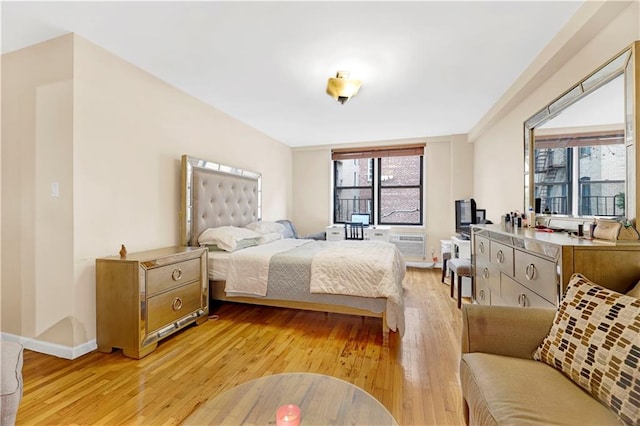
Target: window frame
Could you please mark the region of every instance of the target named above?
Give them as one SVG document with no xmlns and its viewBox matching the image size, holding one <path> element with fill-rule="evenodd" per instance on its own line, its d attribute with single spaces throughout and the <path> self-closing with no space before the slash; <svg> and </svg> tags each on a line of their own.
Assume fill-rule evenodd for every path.
<svg viewBox="0 0 640 426">
<path fill-rule="evenodd" d="M 424 149 L 425 143 L 418 144 L 351 149 L 332 149 L 333 176 L 332 211 L 333 223 L 338 224 L 346 222 L 338 219 L 338 201 L 336 197 L 340 190 L 349 189 L 371 189 L 371 207 L 369 212 L 371 216 L 371 225 L 406 226 L 424 226 L 424 181 L 425 177 L 424 166 Z M 386 222 L 381 220 L 383 189 L 419 189 L 419 222 Z M 391 185 L 383 186 L 381 179 L 382 158 L 387 157 L 408 157 L 406 156 L 419 157 L 419 183 L 415 185 Z M 371 186 L 346 186 L 338 185 L 338 161 L 344 161 L 350 159 L 369 159 L 369 174 Z"/>
<path fill-rule="evenodd" d="M 337 198 L 338 190 L 359 190 L 363 189 L 370 190 L 371 196 L 370 202 L 371 204 L 372 223 L 374 218 L 374 211 L 375 203 L 374 194 L 375 190 L 374 185 L 374 179 L 367 179 L 368 184 L 367 186 L 361 185 L 346 186 L 338 185 L 338 161 L 345 161 L 343 160 L 333 160 L 333 179 L 334 183 L 333 188 L 333 223 L 336 224 L 348 222 L 346 221 L 338 221 L 338 212 L 336 206 L 339 204 Z M 373 166 L 374 160 L 373 158 L 369 158 L 367 169 L 368 172 Z M 366 212 L 359 211 L 355 213 L 364 213 Z M 355 162 L 358 159 L 354 159 Z"/>
<path fill-rule="evenodd" d="M 381 178 L 382 174 L 382 157 L 377 157 L 377 200 L 376 223 L 380 225 L 399 226 L 422 226 L 424 222 L 423 214 L 424 210 L 424 155 L 419 155 L 419 166 L 420 176 L 418 185 L 384 185 Z M 407 222 L 386 222 L 382 221 L 382 189 L 419 189 L 419 223 Z M 396 158 L 401 156 L 392 156 Z"/>
</svg>

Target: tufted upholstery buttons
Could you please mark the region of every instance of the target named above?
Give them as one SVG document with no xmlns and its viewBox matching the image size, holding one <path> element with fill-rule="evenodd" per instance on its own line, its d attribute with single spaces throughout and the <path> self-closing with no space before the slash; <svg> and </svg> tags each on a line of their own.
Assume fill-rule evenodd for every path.
<svg viewBox="0 0 640 426">
<path fill-rule="evenodd" d="M 258 210 L 259 182 L 254 178 L 214 173 L 208 173 L 194 170 L 193 181 L 195 190 L 193 196 L 193 212 L 194 222 L 192 235 L 193 241 L 207 228 L 229 225 L 238 226 L 243 226 L 254 221 L 259 217 Z"/>
</svg>

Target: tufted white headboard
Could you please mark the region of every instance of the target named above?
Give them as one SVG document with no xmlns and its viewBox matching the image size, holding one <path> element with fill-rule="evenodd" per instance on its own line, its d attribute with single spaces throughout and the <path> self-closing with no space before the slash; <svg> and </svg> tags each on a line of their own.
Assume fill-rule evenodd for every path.
<svg viewBox="0 0 640 426">
<path fill-rule="evenodd" d="M 260 174 L 188 156 L 183 154 L 182 159 L 181 182 L 181 204 L 180 213 L 181 245 L 198 246 L 197 237 L 208 228 L 230 225 L 242 227 L 250 223 L 261 219 L 262 194 Z"/>
</svg>

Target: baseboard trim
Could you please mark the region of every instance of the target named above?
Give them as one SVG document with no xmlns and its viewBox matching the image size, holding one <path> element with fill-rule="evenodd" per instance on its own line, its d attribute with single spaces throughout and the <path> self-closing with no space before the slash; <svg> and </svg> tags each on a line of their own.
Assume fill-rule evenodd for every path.
<svg viewBox="0 0 640 426">
<path fill-rule="evenodd" d="M 29 338 L 8 333 L 2 332 L 0 336 L 3 340 L 11 341 L 22 344 L 25 349 L 70 360 L 77 358 L 90 352 L 97 349 L 97 343 L 96 338 L 90 341 L 74 347 L 65 346 L 32 338 Z"/>
</svg>

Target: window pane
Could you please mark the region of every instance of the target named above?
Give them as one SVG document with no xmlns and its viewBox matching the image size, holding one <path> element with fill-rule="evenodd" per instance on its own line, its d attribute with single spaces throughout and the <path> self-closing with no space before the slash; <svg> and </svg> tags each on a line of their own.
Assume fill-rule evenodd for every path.
<svg viewBox="0 0 640 426">
<path fill-rule="evenodd" d="M 371 186 L 371 173 L 373 165 L 373 159 L 355 159 L 353 160 L 339 160 L 335 161 L 336 165 L 336 178 L 335 187 Z"/>
<path fill-rule="evenodd" d="M 336 189 L 335 195 L 336 199 L 334 204 L 335 208 L 334 216 L 334 223 L 340 223 L 350 221 L 351 215 L 353 213 L 372 213 L 372 204 L 373 196 L 371 188 L 346 188 L 341 189 Z"/>
<path fill-rule="evenodd" d="M 420 201 L 420 188 L 382 188 L 380 192 L 380 223 L 385 224 L 417 224 L 421 223 Z"/>
<path fill-rule="evenodd" d="M 570 178 L 569 169 L 569 150 L 565 148 L 552 148 L 548 149 L 535 149 L 534 156 L 535 173 L 534 177 L 535 187 L 535 198 L 541 198 L 541 211 L 554 214 L 569 214 L 570 210 L 569 199 L 570 201 L 568 183 Z"/>
<path fill-rule="evenodd" d="M 625 161 L 625 147 L 622 143 L 614 145 L 602 145 L 579 148 L 579 173 L 580 215 L 613 216 L 625 214 L 625 178 L 626 174 Z"/>
<path fill-rule="evenodd" d="M 419 186 L 421 178 L 420 156 L 404 156 L 402 157 L 386 157 L 381 159 L 381 169 L 380 176 L 381 186 Z"/>
</svg>

